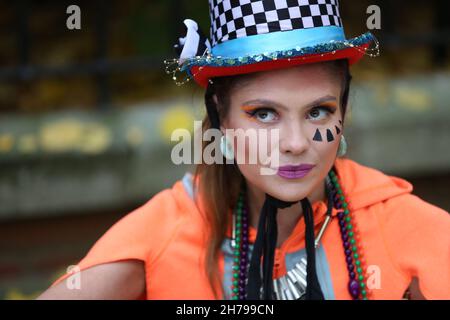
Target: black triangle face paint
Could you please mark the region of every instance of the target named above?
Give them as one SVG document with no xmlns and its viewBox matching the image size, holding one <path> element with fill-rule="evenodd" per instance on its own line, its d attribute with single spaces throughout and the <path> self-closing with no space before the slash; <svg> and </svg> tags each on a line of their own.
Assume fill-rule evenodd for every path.
<svg viewBox="0 0 450 320">
<path fill-rule="evenodd" d="M 332 129 L 326 129 L 326 137 L 328 142 L 331 142 L 335 140 L 335 138 L 333 134 Z M 316 129 L 313 139 L 315 141 L 323 141 L 323 139 L 319 129 Z M 335 125 L 336 134 L 338 135 L 340 134 L 342 129 L 339 126 Z M 342 121 L 340 120 L 339 121 L 342 125 Z"/>
<path fill-rule="evenodd" d="M 322 137 L 320 132 L 317 128 L 313 138 L 314 141 L 322 141 Z"/>
<path fill-rule="evenodd" d="M 327 129 L 327 141 L 330 142 L 334 140 L 334 138 L 332 133 L 330 129 Z"/>
</svg>

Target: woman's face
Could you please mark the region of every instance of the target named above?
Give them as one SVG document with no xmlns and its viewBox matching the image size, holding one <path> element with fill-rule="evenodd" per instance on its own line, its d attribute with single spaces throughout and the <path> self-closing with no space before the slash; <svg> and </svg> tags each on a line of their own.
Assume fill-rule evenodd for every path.
<svg viewBox="0 0 450 320">
<path fill-rule="evenodd" d="M 239 83 L 231 92 L 229 111 L 221 129 L 243 129 L 243 131 L 251 130 L 266 129 L 268 140 L 257 139 L 257 149 L 250 145 L 249 139 L 245 140 L 245 147 L 238 150 L 238 138 L 234 137 L 234 150 L 236 159 L 245 159 L 245 163 L 238 163 L 238 167 L 250 185 L 277 198 L 287 201 L 297 201 L 308 196 L 320 186 L 334 162 L 342 133 L 342 114 L 340 106 L 342 79 L 333 68 L 321 63 L 257 73 Z M 265 146 L 264 153 L 271 157 L 272 163 L 267 165 L 267 158 L 261 157 L 249 164 L 249 155 Z M 271 139 L 272 130 L 278 130 L 278 139 Z M 261 174 L 265 168 L 272 168 L 273 174 Z M 272 159 L 278 155 L 278 162 Z"/>
</svg>

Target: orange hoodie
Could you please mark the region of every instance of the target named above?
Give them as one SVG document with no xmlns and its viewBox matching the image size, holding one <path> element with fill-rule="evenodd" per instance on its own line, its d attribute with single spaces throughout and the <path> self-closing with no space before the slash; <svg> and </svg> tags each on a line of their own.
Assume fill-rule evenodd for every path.
<svg viewBox="0 0 450 320">
<path fill-rule="evenodd" d="M 347 159 L 337 159 L 335 165 L 341 186 L 352 213 L 362 251 L 363 263 L 367 271 L 366 275 L 369 299 L 401 299 L 413 277 L 418 277 L 420 290 L 427 299 L 450 299 L 450 218 L 447 212 L 426 202 L 411 194 L 412 185 L 403 179 L 386 175 L 381 172 Z M 95 244 L 77 266 L 82 270 L 100 264 L 129 259 L 141 260 L 145 263 L 147 299 L 214 299 L 205 271 L 206 227 L 203 206 L 197 207 L 192 198 L 192 187 L 190 174 L 169 188 L 160 192 L 142 206 L 125 216 L 107 231 Z M 322 238 L 317 253 L 318 278 L 326 299 L 352 299 L 347 288 L 349 279 L 337 216 L 331 221 Z M 304 254 L 304 222 L 300 219 L 290 236 L 275 253 L 274 278 L 283 276 Z M 219 264 L 225 292 L 221 298 L 228 299 L 231 280 L 229 241 L 227 237 L 222 248 Z M 326 202 L 319 201 L 312 204 L 314 212 L 314 220 L 317 233 L 324 220 L 326 211 Z M 250 227 L 249 242 L 255 242 L 256 230 Z M 66 275 L 58 279 L 53 285 L 64 279 Z M 334 209 L 332 215 L 338 213 Z"/>
</svg>

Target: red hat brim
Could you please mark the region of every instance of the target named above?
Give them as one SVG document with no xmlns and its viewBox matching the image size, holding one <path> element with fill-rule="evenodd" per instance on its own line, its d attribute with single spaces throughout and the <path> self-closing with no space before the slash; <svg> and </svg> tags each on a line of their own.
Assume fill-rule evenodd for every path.
<svg viewBox="0 0 450 320">
<path fill-rule="evenodd" d="M 288 58 L 285 58 L 237 66 L 193 66 L 190 70 L 195 81 L 202 87 L 206 88 L 210 78 L 243 74 L 244 74 L 290 67 L 305 64 L 342 59 L 348 59 L 351 66 L 363 57 L 370 44 L 366 43 L 359 46 L 350 47 L 332 52 L 312 54 Z"/>
</svg>

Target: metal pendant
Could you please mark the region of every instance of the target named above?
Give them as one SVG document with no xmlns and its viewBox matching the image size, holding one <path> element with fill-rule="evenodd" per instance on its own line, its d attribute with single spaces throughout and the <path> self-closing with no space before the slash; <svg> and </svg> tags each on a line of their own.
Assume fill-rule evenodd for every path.
<svg viewBox="0 0 450 320">
<path fill-rule="evenodd" d="M 287 274 L 279 278 L 273 280 L 274 288 L 274 292 L 277 300 L 303 300 L 306 292 L 306 259 L 302 258 L 300 262 L 296 264 L 294 268 L 288 271 L 287 270 Z"/>
</svg>

